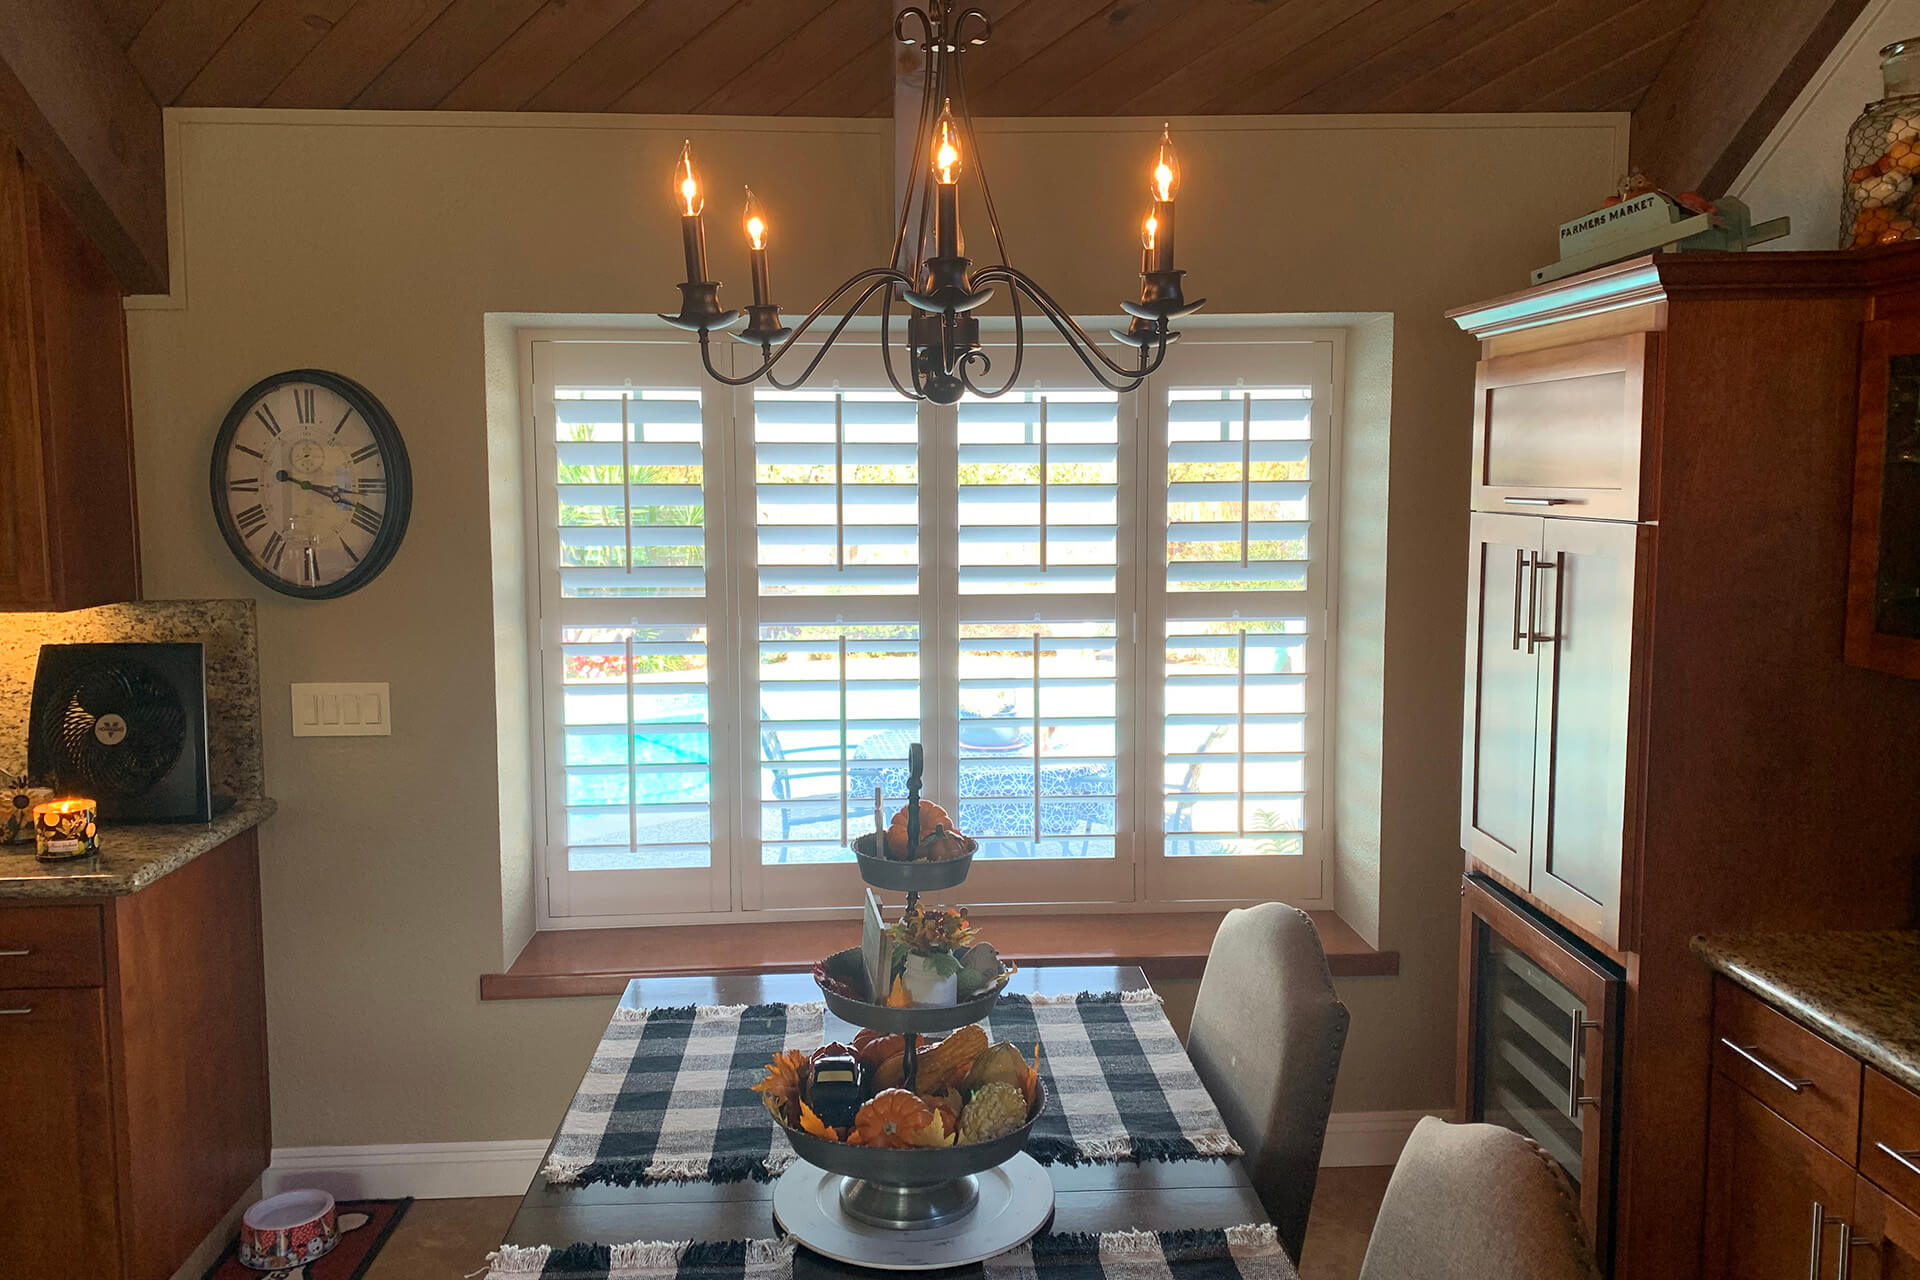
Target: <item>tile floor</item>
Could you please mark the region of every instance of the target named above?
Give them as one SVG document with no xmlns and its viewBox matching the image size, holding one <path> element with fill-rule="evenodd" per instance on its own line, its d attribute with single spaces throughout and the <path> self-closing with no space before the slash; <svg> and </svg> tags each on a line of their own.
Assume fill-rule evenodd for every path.
<svg viewBox="0 0 1920 1280">
<path fill-rule="evenodd" d="M 456 1280 L 484 1265 L 485 1253 L 499 1241 L 519 1204 L 518 1198 L 417 1200 L 363 1280 Z M 1355 1280 L 1390 1169 L 1386 1168 L 1323 1169 L 1318 1182 L 1307 1242 L 1303 1280 Z"/>
</svg>

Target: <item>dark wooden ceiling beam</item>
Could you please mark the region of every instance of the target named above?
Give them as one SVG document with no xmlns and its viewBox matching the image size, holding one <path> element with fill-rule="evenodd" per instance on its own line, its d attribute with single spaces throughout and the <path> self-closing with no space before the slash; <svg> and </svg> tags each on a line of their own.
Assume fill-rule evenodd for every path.
<svg viewBox="0 0 1920 1280">
<path fill-rule="evenodd" d="M 1695 189 L 1714 197 L 1724 192 L 1864 6 L 1866 0 L 1705 0 L 1634 113 L 1630 151 L 1633 163 L 1667 190 Z"/>
<path fill-rule="evenodd" d="M 8 0 L 8 14 L 0 24 L 0 125 L 101 252 L 128 293 L 164 292 L 168 287 L 164 143 L 161 109 L 92 5 L 68 0 Z"/>
</svg>

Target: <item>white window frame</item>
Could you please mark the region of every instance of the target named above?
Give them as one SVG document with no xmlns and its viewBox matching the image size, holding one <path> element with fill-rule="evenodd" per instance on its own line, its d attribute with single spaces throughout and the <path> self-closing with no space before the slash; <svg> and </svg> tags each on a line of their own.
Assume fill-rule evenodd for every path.
<svg viewBox="0 0 1920 1280">
<path fill-rule="evenodd" d="M 669 329 L 520 329 L 518 333 L 526 439 L 522 477 L 527 515 L 529 656 L 532 666 L 535 812 L 543 817 L 536 898 L 540 929 L 761 921 L 846 914 L 858 897 L 854 867 L 761 866 L 759 740 L 742 727 L 758 715 L 759 626 L 751 388 L 728 388 L 704 376 L 691 340 Z M 1307 908 L 1324 907 L 1332 846 L 1330 778 L 1335 600 L 1344 334 L 1340 330 L 1237 325 L 1192 328 L 1153 380 L 1121 401 L 1120 537 L 1115 602 L 1119 676 L 1118 790 L 1114 859 L 977 862 L 963 899 L 1001 913 L 1181 911 L 1282 899 Z M 603 376 L 629 382 L 637 363 L 661 362 L 658 385 L 701 387 L 708 535 L 706 599 L 685 603 L 709 606 L 709 673 L 742 673 L 710 682 L 713 863 L 703 871 L 572 871 L 566 865 L 563 796 L 555 793 L 552 751 L 559 740 L 557 518 L 552 375 L 540 358 L 541 344 L 605 344 Z M 1200 599 L 1232 609 L 1231 593 L 1166 592 L 1166 395 L 1172 387 L 1309 385 L 1313 388 L 1307 590 L 1287 594 L 1286 613 L 1308 618 L 1306 826 L 1301 857 L 1164 857 L 1160 731 L 1167 617 L 1209 615 Z M 957 644 L 960 621 L 997 615 L 993 596 L 958 596 L 956 507 L 933 497 L 956 469 L 955 409 L 923 407 L 919 458 L 921 595 L 855 598 L 847 615 L 915 612 L 921 621 L 921 736 L 928 745 L 927 796 L 954 795 L 958 725 Z M 881 382 L 874 334 L 847 331 L 815 377 L 863 388 Z M 1057 387 L 1090 383 L 1069 352 L 1030 333 L 1023 386 L 1048 377 Z M 646 610 L 653 600 L 616 600 L 606 616 Z M 728 370 L 737 344 L 714 342 L 715 364 Z"/>
</svg>

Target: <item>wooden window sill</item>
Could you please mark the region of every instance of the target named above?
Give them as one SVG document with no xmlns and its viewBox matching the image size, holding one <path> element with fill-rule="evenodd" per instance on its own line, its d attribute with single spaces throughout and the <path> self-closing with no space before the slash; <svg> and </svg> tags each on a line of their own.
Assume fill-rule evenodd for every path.
<svg viewBox="0 0 1920 1280">
<path fill-rule="evenodd" d="M 756 974 L 809 971 L 817 960 L 848 945 L 855 927 L 845 919 L 721 926 L 665 926 L 545 931 L 537 933 L 506 972 L 481 976 L 482 1000 L 619 995 L 632 978 L 717 974 Z M 1223 911 L 1152 914 L 973 917 L 1003 956 L 1024 965 L 1138 965 L 1152 979 L 1198 979 Z M 1374 949 L 1332 911 L 1311 912 L 1335 977 L 1388 976 L 1399 973 L 1399 953 Z"/>
</svg>

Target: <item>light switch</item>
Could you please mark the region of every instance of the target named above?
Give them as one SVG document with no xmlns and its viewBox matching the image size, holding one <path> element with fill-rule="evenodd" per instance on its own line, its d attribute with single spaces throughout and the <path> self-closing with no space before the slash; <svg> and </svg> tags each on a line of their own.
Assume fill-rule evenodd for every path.
<svg viewBox="0 0 1920 1280">
<path fill-rule="evenodd" d="M 389 683 L 295 683 L 291 685 L 293 736 L 390 736 Z"/>
</svg>

